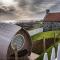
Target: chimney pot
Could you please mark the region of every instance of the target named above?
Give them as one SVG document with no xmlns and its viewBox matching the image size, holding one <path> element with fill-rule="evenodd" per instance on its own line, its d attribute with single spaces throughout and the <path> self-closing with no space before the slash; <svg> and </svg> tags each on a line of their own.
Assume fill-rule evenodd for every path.
<svg viewBox="0 0 60 60">
<path fill-rule="evenodd" d="M 50 10 L 48 8 L 46 11 L 46 14 L 48 14 Z"/>
</svg>

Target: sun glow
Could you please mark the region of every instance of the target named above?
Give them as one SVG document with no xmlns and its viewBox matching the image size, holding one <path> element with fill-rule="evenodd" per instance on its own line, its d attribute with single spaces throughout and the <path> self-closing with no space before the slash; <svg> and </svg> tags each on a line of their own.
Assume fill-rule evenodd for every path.
<svg viewBox="0 0 60 60">
<path fill-rule="evenodd" d="M 7 6 L 14 5 L 17 3 L 13 0 L 0 0 L 1 3 L 2 1 L 3 5 Z"/>
</svg>

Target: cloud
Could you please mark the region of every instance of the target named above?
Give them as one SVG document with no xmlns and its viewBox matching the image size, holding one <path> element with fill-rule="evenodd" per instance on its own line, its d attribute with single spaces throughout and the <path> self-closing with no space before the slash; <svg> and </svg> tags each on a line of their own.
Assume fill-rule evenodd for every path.
<svg viewBox="0 0 60 60">
<path fill-rule="evenodd" d="M 19 5 L 21 9 L 24 9 L 24 11 L 28 11 L 30 13 L 35 14 L 36 13 L 37 14 L 41 12 L 46 10 L 47 9 L 51 8 L 53 6 L 57 3 L 57 0 L 20 0 Z"/>
<path fill-rule="evenodd" d="M 57 3 L 49 9 L 51 10 L 49 11 L 54 12 L 60 12 L 60 3 L 59 2 Z"/>
<path fill-rule="evenodd" d="M 54 9 L 56 11 L 60 11 L 60 5 L 59 7 L 60 1 L 60 0 L 0 0 L 0 2 L 3 1 L 3 4 L 7 5 L 11 5 L 15 6 L 16 5 L 18 7 L 15 7 L 17 11 L 18 11 L 16 15 L 20 18 L 18 19 L 26 19 L 24 18 L 29 19 L 31 18 L 33 19 L 37 18 L 35 19 L 39 18 L 38 19 L 44 16 L 45 16 L 46 9 L 50 9 L 53 13 Z M 58 5 L 58 3 L 59 3 L 59 4 Z"/>
</svg>

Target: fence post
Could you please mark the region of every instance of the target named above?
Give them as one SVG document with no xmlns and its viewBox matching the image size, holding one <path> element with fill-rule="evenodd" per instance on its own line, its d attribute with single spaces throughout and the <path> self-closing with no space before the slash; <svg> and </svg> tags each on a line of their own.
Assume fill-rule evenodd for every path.
<svg viewBox="0 0 60 60">
<path fill-rule="evenodd" d="M 43 59 L 44 60 L 48 60 L 48 57 L 47 53 L 45 53 Z"/>
<path fill-rule="evenodd" d="M 44 53 L 46 49 L 45 39 L 43 36 L 43 41 Z"/>
<path fill-rule="evenodd" d="M 51 60 L 55 60 L 55 48 L 53 46 L 51 56 Z"/>
<path fill-rule="evenodd" d="M 54 45 L 55 47 L 56 37 L 56 32 L 54 30 Z"/>
<path fill-rule="evenodd" d="M 60 42 L 58 45 L 57 56 L 57 60 L 60 60 Z"/>
</svg>

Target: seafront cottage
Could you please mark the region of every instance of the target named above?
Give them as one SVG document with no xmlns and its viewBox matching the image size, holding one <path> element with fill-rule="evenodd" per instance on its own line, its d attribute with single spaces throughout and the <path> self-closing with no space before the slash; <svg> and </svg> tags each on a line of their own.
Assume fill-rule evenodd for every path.
<svg viewBox="0 0 60 60">
<path fill-rule="evenodd" d="M 43 31 L 48 31 L 60 29 L 60 12 L 52 13 L 49 12 L 49 10 L 46 11 L 46 16 L 45 16 L 43 24 L 44 24 Z"/>
</svg>

